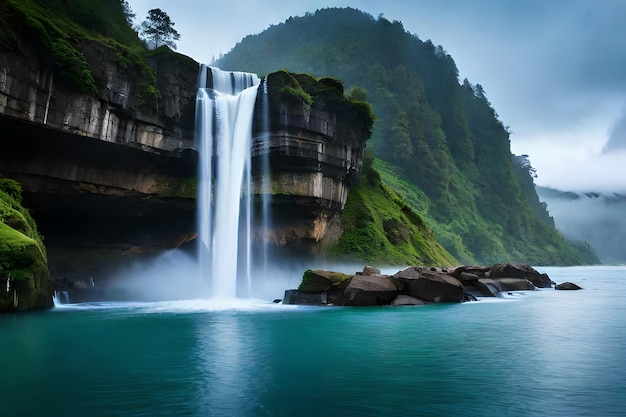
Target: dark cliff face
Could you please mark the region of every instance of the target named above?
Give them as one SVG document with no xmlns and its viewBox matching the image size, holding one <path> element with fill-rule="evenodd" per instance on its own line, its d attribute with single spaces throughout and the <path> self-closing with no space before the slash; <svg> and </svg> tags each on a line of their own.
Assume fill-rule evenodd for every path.
<svg viewBox="0 0 626 417">
<path fill-rule="evenodd" d="M 157 96 L 146 96 L 141 77 L 119 64 L 101 44 L 91 42 L 80 45 L 92 71 L 97 89 L 96 95 L 81 93 L 63 80 L 55 79 L 52 68 L 25 44 L 19 50 L 0 53 L 0 175 L 17 179 L 24 187 L 24 204 L 33 211 L 48 248 L 52 276 L 76 279 L 104 275 L 119 263 L 185 244 L 195 238 L 195 208 L 197 160 L 194 139 L 195 100 L 198 63 L 165 48 L 152 52 L 149 61 L 156 75 Z M 349 186 L 358 177 L 365 140 L 369 137 L 369 125 L 349 128 L 354 113 L 343 97 L 343 91 L 323 85 L 311 77 L 298 76 L 311 93 L 312 104 L 282 92 L 284 77 L 269 77 L 270 93 L 270 135 L 256 137 L 257 148 L 253 152 L 253 165 L 257 166 L 264 148 L 269 151 L 272 182 L 273 229 L 268 233 L 257 232 L 257 239 L 268 241 L 283 251 L 309 254 L 318 251 L 325 242 L 337 240 L 341 233 L 337 215 L 345 204 Z M 260 140 L 269 140 L 269 147 L 260 146 Z"/>
<path fill-rule="evenodd" d="M 90 66 L 97 89 L 96 95 L 81 93 L 61 77 L 56 76 L 53 67 L 39 57 L 37 48 L 23 44 L 18 51 L 0 51 L 0 114 L 9 116 L 78 135 L 153 151 L 177 151 L 193 146 L 193 121 L 197 64 L 188 58 L 170 51 L 161 50 L 153 52 L 150 61 L 157 73 L 156 85 L 159 89 L 158 95 L 145 93 L 149 89 L 145 84 L 152 78 L 132 72 L 137 68 L 121 66 L 112 51 L 93 41 L 81 44 L 83 53 Z"/>
<path fill-rule="evenodd" d="M 370 108 L 346 99 L 343 93 L 343 84 L 337 80 L 316 78 L 306 74 L 297 74 L 279 71 L 266 76 L 269 114 L 269 135 L 263 136 L 259 128 L 262 96 L 259 95 L 255 117 L 256 133 L 252 151 L 255 188 L 257 195 L 262 192 L 258 180 L 263 152 L 269 153 L 272 207 L 271 230 L 265 238 L 280 248 L 288 247 L 305 255 L 321 251 L 327 245 L 337 242 L 342 233 L 339 217 L 347 199 L 349 189 L 358 180 L 366 140 L 370 137 L 373 120 Z"/>
<path fill-rule="evenodd" d="M 55 276 L 79 273 L 89 275 L 112 264 L 114 260 L 174 247 L 192 238 L 195 231 L 195 211 L 196 155 L 192 152 L 197 64 L 193 60 L 167 50 L 154 51 L 149 59 L 157 75 L 158 97 L 145 97 L 142 78 L 117 62 L 110 50 L 95 42 L 84 42 L 80 47 L 91 68 L 97 89 L 96 95 L 82 93 L 65 80 L 54 75 L 54 70 L 34 44 L 22 43 L 19 50 L 0 51 L 0 175 L 17 179 L 24 188 L 24 203 L 32 212 L 46 238 L 51 273 Z"/>
</svg>

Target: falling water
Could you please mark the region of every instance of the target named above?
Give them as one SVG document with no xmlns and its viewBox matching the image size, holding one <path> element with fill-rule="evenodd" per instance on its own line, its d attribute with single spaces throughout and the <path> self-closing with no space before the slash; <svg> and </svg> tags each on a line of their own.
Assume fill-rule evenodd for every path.
<svg viewBox="0 0 626 417">
<path fill-rule="evenodd" d="M 261 105 L 262 113 L 260 135 L 254 139 L 253 149 L 256 148 L 256 155 L 259 155 L 260 165 L 260 172 L 257 183 L 261 185 L 258 192 L 261 196 L 261 216 L 262 226 L 259 233 L 263 234 L 271 229 L 271 219 L 270 212 L 272 191 L 271 190 L 271 174 L 269 157 L 270 151 L 269 103 L 268 86 L 268 80 L 266 76 L 261 82 Z M 269 237 L 261 235 L 259 239 L 261 243 L 260 251 L 262 256 L 261 263 L 262 269 L 259 271 L 257 280 L 260 291 L 264 292 L 267 281 L 269 260 Z"/>
<path fill-rule="evenodd" d="M 59 306 L 65 304 L 69 304 L 70 302 L 69 291 L 55 290 L 54 293 L 53 297 L 53 301 L 55 306 Z"/>
<path fill-rule="evenodd" d="M 251 242 L 252 205 L 251 194 L 251 157 L 250 152 L 254 109 L 260 79 L 256 75 L 239 72 L 228 72 L 202 65 L 200 69 L 196 111 L 196 128 L 200 157 L 199 189 L 198 198 L 199 256 L 201 280 L 210 279 L 210 297 L 224 299 L 236 298 L 238 294 L 238 274 L 242 274 L 245 281 L 242 291 L 249 293 L 252 255 Z M 240 221 L 246 226 L 240 228 Z"/>
</svg>

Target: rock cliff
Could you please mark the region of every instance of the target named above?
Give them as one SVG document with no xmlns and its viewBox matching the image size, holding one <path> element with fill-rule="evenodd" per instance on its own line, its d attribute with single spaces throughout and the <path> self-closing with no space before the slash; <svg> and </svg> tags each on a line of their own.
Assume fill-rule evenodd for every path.
<svg viewBox="0 0 626 417">
<path fill-rule="evenodd" d="M 154 52 L 149 62 L 157 71 L 156 85 L 161 93 L 151 98 L 142 93 L 141 77 L 119 64 L 112 52 L 99 43 L 89 42 L 80 46 L 96 81 L 97 94 L 82 93 L 62 77 L 56 77 L 54 69 L 35 45 L 21 42 L 19 50 L 0 51 L 0 175 L 18 180 L 24 188 L 24 204 L 31 209 L 46 239 L 51 272 L 55 275 L 91 275 L 112 263 L 111 256 L 130 255 L 175 246 L 192 238 L 194 231 L 196 158 L 192 152 L 197 64 L 188 58 L 165 49 Z"/>
<path fill-rule="evenodd" d="M 259 167 L 264 152 L 269 153 L 272 201 L 272 230 L 267 238 L 279 247 L 290 246 L 291 250 L 300 250 L 304 252 L 317 251 L 326 244 L 336 242 L 342 233 L 339 215 L 345 204 L 350 186 L 354 185 L 360 172 L 365 142 L 370 136 L 373 121 L 370 107 L 344 99 L 342 82 L 332 79 L 317 79 L 305 74 L 293 74 L 282 70 L 267 76 L 269 111 L 269 135 L 263 137 L 258 130 L 252 153 L 254 166 Z M 256 170 L 255 181 L 260 183 L 260 171 Z M 258 184 L 255 189 L 259 195 L 262 191 Z"/>
<path fill-rule="evenodd" d="M 157 71 L 156 85 L 160 93 L 156 96 L 147 94 L 141 84 L 147 82 L 133 72 L 138 68 L 121 66 L 112 52 L 101 44 L 94 41 L 80 45 L 96 82 L 97 94 L 81 93 L 65 79 L 55 76 L 54 67 L 44 60 L 34 45 L 22 43 L 18 51 L 4 51 L 0 53 L 0 114 L 52 129 L 150 151 L 177 151 L 193 146 L 193 128 L 197 64 L 191 59 L 163 48 L 152 54 L 149 62 Z"/>
<path fill-rule="evenodd" d="M 97 90 L 94 95 L 81 92 L 64 79 L 56 76 L 53 66 L 45 60 L 34 46 L 22 42 L 18 50 L 0 52 L 0 176 L 16 179 L 24 188 L 24 204 L 30 208 L 46 239 L 52 276 L 84 278 L 103 274 L 121 260 L 184 244 L 195 238 L 196 148 L 194 141 L 195 96 L 198 64 L 189 58 L 164 48 L 151 53 L 149 62 L 155 73 L 157 94 L 146 94 L 145 80 L 134 66 L 124 67 L 109 49 L 94 41 L 78 45 L 91 69 Z M 369 137 L 372 119 L 357 105 L 353 106 L 344 99 L 341 84 L 282 72 L 269 76 L 270 134 L 262 136 L 257 128 L 253 162 L 269 151 L 274 230 L 256 238 L 268 240 L 284 250 L 314 252 L 326 241 L 336 239 L 341 232 L 337 214 L 345 203 L 349 186 L 357 178 L 365 140 Z M 307 101 L 285 92 L 285 82 L 293 84 L 292 91 L 299 90 L 313 101 Z M 264 192 L 257 186 L 256 193 Z"/>
</svg>

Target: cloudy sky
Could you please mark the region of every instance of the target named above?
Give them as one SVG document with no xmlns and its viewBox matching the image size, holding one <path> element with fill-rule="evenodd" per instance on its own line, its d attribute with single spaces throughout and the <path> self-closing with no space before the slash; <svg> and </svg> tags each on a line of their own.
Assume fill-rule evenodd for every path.
<svg viewBox="0 0 626 417">
<path fill-rule="evenodd" d="M 354 7 L 375 16 L 383 12 L 385 18 L 402 22 L 406 30 L 424 40 L 430 39 L 448 51 L 459 67 L 460 77 L 481 84 L 504 125 L 510 127 L 512 153 L 528 154 L 539 175 L 535 183 L 568 190 L 626 192 L 626 23 L 626 1 L 622 0 L 364 0 L 234 0 L 214 2 L 203 0 L 128 0 L 132 8 L 143 21 L 149 9 L 160 8 L 170 16 L 181 35 L 178 51 L 206 63 L 228 51 L 246 35 L 260 33 L 271 25 L 281 23 L 291 16 L 298 16 L 326 7 Z"/>
</svg>

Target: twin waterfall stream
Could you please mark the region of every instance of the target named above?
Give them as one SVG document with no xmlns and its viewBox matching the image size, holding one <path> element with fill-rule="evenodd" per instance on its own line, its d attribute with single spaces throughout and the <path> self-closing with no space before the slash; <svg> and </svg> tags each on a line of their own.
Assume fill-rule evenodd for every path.
<svg viewBox="0 0 626 417">
<path fill-rule="evenodd" d="M 254 259 L 259 259 L 266 268 L 267 248 L 262 244 L 253 245 L 253 223 L 262 225 L 261 230 L 265 229 L 268 217 L 269 191 L 263 189 L 259 191 L 262 197 L 260 219 L 255 219 L 252 180 L 252 162 L 251 151 L 253 139 L 253 123 L 256 103 L 261 103 L 264 125 L 254 130 L 264 132 L 254 139 L 267 147 L 267 87 L 256 75 L 242 72 L 228 72 L 202 64 L 200 68 L 196 108 L 196 140 L 200 161 L 198 185 L 198 263 L 201 282 L 209 282 L 209 297 L 215 299 L 231 299 L 251 296 L 254 291 L 251 277 Z M 260 149 L 261 157 L 263 188 L 268 186 L 267 149 Z M 263 271 L 256 271 L 255 278 L 264 281 Z M 253 254 L 253 250 L 259 250 L 264 253 Z M 257 100 L 259 90 L 263 96 Z"/>
</svg>

